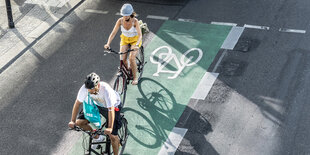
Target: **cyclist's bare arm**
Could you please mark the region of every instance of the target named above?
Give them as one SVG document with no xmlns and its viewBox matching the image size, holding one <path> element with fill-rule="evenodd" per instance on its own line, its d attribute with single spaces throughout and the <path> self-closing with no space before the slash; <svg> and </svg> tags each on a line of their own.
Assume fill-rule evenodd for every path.
<svg viewBox="0 0 310 155">
<path fill-rule="evenodd" d="M 75 122 L 76 122 L 76 118 L 78 113 L 79 108 L 82 103 L 83 102 L 81 102 L 77 100 L 76 100 L 72 110 L 72 112 L 71 123 L 70 121 L 68 125 L 70 128 L 74 128 Z"/>
<path fill-rule="evenodd" d="M 139 38 L 137 42 L 136 46 L 138 46 L 142 40 L 142 34 L 141 30 L 140 25 L 137 19 L 135 17 L 135 22 L 136 28 Z"/>
<path fill-rule="evenodd" d="M 105 44 L 105 48 L 109 48 L 111 43 L 115 36 L 118 31 L 121 24 L 121 18 L 119 18 L 116 23 L 108 39 L 108 41 L 106 45 Z"/>
</svg>

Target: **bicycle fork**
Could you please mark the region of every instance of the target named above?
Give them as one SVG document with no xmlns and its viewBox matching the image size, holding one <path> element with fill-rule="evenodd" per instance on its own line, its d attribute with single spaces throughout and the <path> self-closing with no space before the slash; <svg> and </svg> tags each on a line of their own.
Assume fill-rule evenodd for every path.
<svg viewBox="0 0 310 155">
<path fill-rule="evenodd" d="M 92 155 L 90 154 L 93 153 L 97 155 L 100 155 L 97 151 L 92 149 L 91 147 L 93 143 L 92 144 L 93 137 L 91 136 L 90 135 L 89 142 L 88 155 Z M 100 151 L 102 154 L 102 147 L 100 147 Z M 99 144 L 99 146 L 100 146 L 100 145 Z"/>
<path fill-rule="evenodd" d="M 107 135 L 106 145 L 104 154 L 105 153 L 108 153 L 106 154 L 111 155 L 111 141 L 109 137 Z"/>
</svg>

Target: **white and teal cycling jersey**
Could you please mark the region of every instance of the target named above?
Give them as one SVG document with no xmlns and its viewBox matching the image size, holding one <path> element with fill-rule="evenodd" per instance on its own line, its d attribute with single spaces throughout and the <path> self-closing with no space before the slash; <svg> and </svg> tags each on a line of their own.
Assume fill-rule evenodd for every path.
<svg viewBox="0 0 310 155">
<path fill-rule="evenodd" d="M 95 102 L 95 104 L 101 107 L 109 108 L 113 106 L 113 107 L 117 107 L 120 103 L 120 98 L 119 94 L 112 89 L 109 84 L 101 81 L 100 84 L 100 86 L 98 94 L 94 95 L 95 94 L 90 94 L 90 96 Z M 87 99 L 88 95 L 88 91 L 84 84 L 80 89 L 77 96 L 77 100 L 81 102 L 82 102 Z"/>
</svg>

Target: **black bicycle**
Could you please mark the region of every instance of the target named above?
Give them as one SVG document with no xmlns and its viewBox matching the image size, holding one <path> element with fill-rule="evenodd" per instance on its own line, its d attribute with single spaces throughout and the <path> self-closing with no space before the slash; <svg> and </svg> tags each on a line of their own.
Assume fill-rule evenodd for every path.
<svg viewBox="0 0 310 155">
<path fill-rule="evenodd" d="M 122 100 L 122 104 L 126 103 L 125 102 L 127 88 L 127 84 L 129 84 L 131 79 L 132 81 L 133 79 L 133 75 L 131 69 L 128 69 L 125 65 L 122 59 L 120 59 L 120 65 L 118 69 L 117 77 L 114 83 L 113 89 L 116 91 L 120 94 Z M 142 45 L 139 49 L 139 50 L 136 57 L 137 71 L 138 81 L 141 79 L 143 72 L 144 65 L 147 63 L 144 61 L 144 49 Z M 112 52 L 113 53 L 120 55 L 129 53 L 130 52 L 134 50 L 129 48 L 129 49 L 125 52 L 117 52 L 111 49 L 105 49 L 105 52 L 110 53 Z M 124 107 L 124 105 L 121 106 Z"/>
<path fill-rule="evenodd" d="M 87 153 L 84 153 L 88 155 L 94 154 L 99 155 L 106 154 L 111 155 L 113 152 L 111 146 L 111 141 L 109 137 L 109 136 L 104 134 L 104 127 L 105 127 L 107 122 L 105 122 L 100 129 L 95 130 L 91 131 L 87 131 L 77 126 L 70 130 L 81 131 L 82 131 L 87 134 L 88 134 L 89 138 L 88 143 L 88 148 L 84 148 L 84 151 L 87 150 Z M 121 120 L 122 126 L 118 131 L 118 136 L 120 140 L 121 150 L 120 148 L 119 154 L 121 155 L 123 152 L 124 151 L 128 136 L 128 123 L 122 112 L 121 115 Z M 97 135 L 105 135 L 105 140 L 101 142 L 93 142 L 94 136 L 96 136 Z M 93 144 L 98 144 L 96 150 L 91 148 L 92 143 Z M 102 144 L 105 144 L 105 149 L 103 149 Z M 98 151 L 99 149 L 99 153 Z"/>
</svg>

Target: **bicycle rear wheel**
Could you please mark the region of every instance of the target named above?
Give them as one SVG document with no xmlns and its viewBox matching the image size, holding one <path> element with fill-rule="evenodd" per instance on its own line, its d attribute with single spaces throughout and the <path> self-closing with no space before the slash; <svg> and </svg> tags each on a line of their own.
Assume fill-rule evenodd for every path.
<svg viewBox="0 0 310 155">
<path fill-rule="evenodd" d="M 136 56 L 137 72 L 138 70 L 137 75 L 138 73 L 138 80 L 140 80 L 142 76 L 143 72 L 144 64 L 145 64 L 144 59 L 144 49 L 142 45 L 139 49 L 138 54 Z"/>
<path fill-rule="evenodd" d="M 126 119 L 126 117 L 125 119 L 123 115 L 121 119 L 122 125 L 122 126 L 118 131 L 118 135 L 120 140 L 121 148 L 119 154 L 123 154 L 123 152 L 125 148 L 127 140 L 129 134 L 128 133 L 128 123 Z"/>
<path fill-rule="evenodd" d="M 121 100 L 122 106 L 123 108 L 123 104 L 125 103 L 126 94 L 127 86 L 126 80 L 127 82 L 126 76 L 125 76 L 120 72 L 117 76 L 116 80 L 115 80 L 113 89 L 118 93 L 119 93 Z"/>
</svg>

